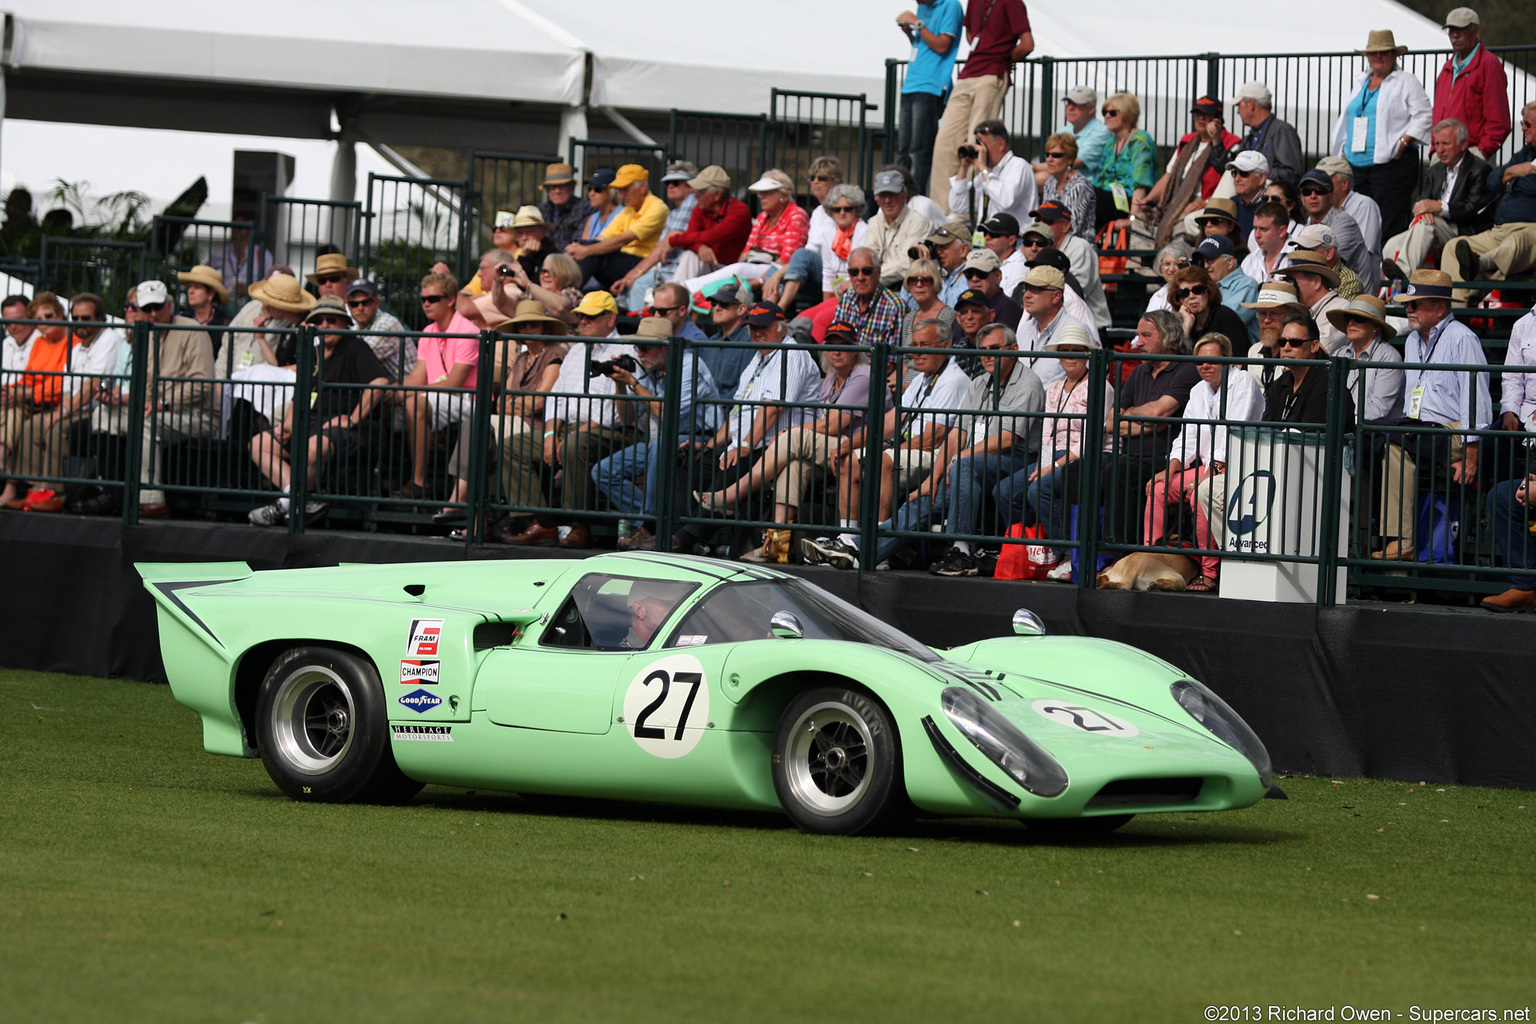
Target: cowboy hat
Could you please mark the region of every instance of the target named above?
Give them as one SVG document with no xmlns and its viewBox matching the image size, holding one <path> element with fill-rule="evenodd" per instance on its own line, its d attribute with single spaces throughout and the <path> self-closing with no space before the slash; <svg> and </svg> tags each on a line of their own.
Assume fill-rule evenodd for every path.
<svg viewBox="0 0 1536 1024">
<path fill-rule="evenodd" d="M 1337 289 L 1341 276 L 1318 254 L 1303 250 L 1298 250 L 1291 253 L 1286 264 L 1274 272 L 1280 275 L 1290 275 L 1296 272 L 1312 273 L 1321 277 L 1328 283 L 1330 288 Z"/>
<path fill-rule="evenodd" d="M 312 323 L 323 317 L 335 317 L 345 320 L 348 327 L 352 327 L 355 323 L 344 301 L 335 295 L 328 295 L 319 298 L 314 306 L 304 318 L 302 322 L 306 324 Z"/>
<path fill-rule="evenodd" d="M 288 274 L 275 273 L 264 281 L 256 282 L 250 286 L 249 293 L 252 297 L 266 304 L 285 311 L 306 313 L 316 305 L 317 298 L 301 288 L 296 278 Z"/>
<path fill-rule="evenodd" d="M 1195 217 L 1196 223 L 1212 220 L 1226 220 L 1238 225 L 1239 223 L 1236 213 L 1236 205 L 1231 199 L 1221 198 L 1211 198 L 1206 201 L 1206 205 Z"/>
<path fill-rule="evenodd" d="M 673 338 L 673 332 L 671 323 L 667 318 L 658 316 L 648 316 L 640 320 L 635 334 L 631 337 L 631 343 L 637 346 L 648 345 L 661 345 Z"/>
<path fill-rule="evenodd" d="M 547 315 L 545 307 L 539 300 L 522 300 L 517 305 L 515 315 L 504 321 L 502 326 L 510 325 L 513 329 L 509 333 L 517 333 L 515 325 L 532 322 L 538 322 L 553 325 L 547 329 L 547 333 L 562 335 L 567 334 L 567 325 L 557 318 Z"/>
<path fill-rule="evenodd" d="M 1368 42 L 1364 48 L 1355 51 L 1363 55 L 1375 52 L 1382 52 L 1389 51 L 1399 56 L 1409 51 L 1406 45 L 1400 46 L 1396 44 L 1393 32 L 1388 30 L 1371 30 L 1368 35 Z"/>
<path fill-rule="evenodd" d="M 549 228 L 548 223 L 537 206 L 526 205 L 519 208 L 510 224 L 511 229 L 531 227 Z"/>
<path fill-rule="evenodd" d="M 342 273 L 350 280 L 360 277 L 361 273 L 358 268 L 350 266 L 348 259 L 343 253 L 330 253 L 318 256 L 315 266 L 315 271 L 306 275 L 306 279 L 312 284 L 318 285 L 319 277 L 337 273 Z"/>
<path fill-rule="evenodd" d="M 1328 310 L 1326 314 L 1328 320 L 1338 330 L 1345 331 L 1350 319 L 1365 319 L 1377 324 L 1380 329 L 1380 337 L 1385 340 L 1396 336 L 1396 330 L 1385 318 L 1385 303 L 1375 296 L 1362 294 L 1355 297 L 1347 307 Z"/>
<path fill-rule="evenodd" d="M 1402 292 L 1392 295 L 1392 300 L 1399 303 L 1420 299 L 1444 299 L 1448 301 L 1452 298 L 1453 282 L 1449 274 L 1440 270 L 1423 269 L 1412 272 L 1408 285 Z"/>
<path fill-rule="evenodd" d="M 1291 308 L 1303 312 L 1310 312 L 1304 303 L 1300 302 L 1294 284 L 1288 281 L 1271 280 L 1264 282 L 1254 302 L 1240 302 L 1241 307 L 1258 310 L 1266 310 L 1278 308 Z"/>
<path fill-rule="evenodd" d="M 179 281 L 185 284 L 199 284 L 209 288 L 218 293 L 220 303 L 228 302 L 229 292 L 224 283 L 222 272 L 210 266 L 200 264 L 193 267 L 190 271 L 178 272 L 177 277 Z"/>
</svg>

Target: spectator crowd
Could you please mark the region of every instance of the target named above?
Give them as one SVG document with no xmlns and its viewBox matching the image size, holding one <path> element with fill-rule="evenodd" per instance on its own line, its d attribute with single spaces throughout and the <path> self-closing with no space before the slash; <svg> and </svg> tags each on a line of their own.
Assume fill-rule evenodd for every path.
<svg viewBox="0 0 1536 1024">
<path fill-rule="evenodd" d="M 1074 85 L 1062 93 L 1062 124 L 1032 145 L 998 117 L 1014 67 L 1035 45 L 1022 0 L 933 0 L 895 18 L 913 48 L 900 95 L 898 158 L 862 188 L 834 156 L 740 180 L 725 168 L 672 161 L 654 183 L 646 167 L 545 168 L 542 203 L 496 213 L 489 246 L 466 283 L 440 263 L 418 281 L 424 331 L 409 332 L 345 252 L 324 252 L 302 277 L 238 233 L 203 266 L 137 284 L 120 312 L 94 294 L 10 296 L 0 375 L 0 506 L 32 512 L 119 512 L 121 487 L 72 498 L 59 481 L 101 475 L 89 438 L 114 438 L 137 448 L 139 518 L 168 517 L 168 449 L 214 439 L 231 442 L 269 499 L 248 512 L 255 526 L 283 525 L 302 491 L 305 520 L 326 516 L 338 476 L 387 435 L 401 440 L 388 495 L 464 532 L 472 493 L 508 510 L 474 529 L 506 544 L 709 551 L 753 561 L 805 560 L 840 567 L 909 564 L 926 533 L 929 571 L 956 577 L 991 571 L 1002 536 L 1028 537 L 1046 579 L 1093 571 L 1070 560 L 1087 493 L 1099 495 L 1102 537 L 1111 544 L 1199 551 L 1190 591 L 1218 589 L 1230 427 L 1250 421 L 1322 431 L 1328 423 L 1366 424 L 1353 457 L 1380 473 L 1369 516 L 1373 558 L 1392 563 L 1422 558 L 1420 477 L 1477 489 L 1512 584 L 1483 604 L 1500 611 L 1536 606 L 1526 443 L 1536 428 L 1536 389 L 1519 367 L 1536 366 L 1536 312 L 1515 323 L 1495 410 L 1483 346 L 1464 309 L 1488 285 L 1536 270 L 1536 102 L 1518 111 L 1522 145 L 1498 158 L 1513 127 L 1503 64 L 1481 45 L 1479 15 L 1461 7 L 1445 19 L 1452 52 L 1430 93 L 1402 68 L 1392 31 L 1372 31 L 1359 51 L 1367 65 L 1342 98 L 1326 154 L 1312 166 L 1262 81 L 1191 104 L 1187 133 L 1158 145 L 1142 127 L 1138 96 Z M 1115 340 L 1110 304 L 1126 309 L 1126 252 L 1149 249 L 1152 291 L 1128 341 Z M 670 536 L 655 536 L 663 502 L 683 519 Z M 1329 358 L 1351 360 L 1344 388 L 1330 388 Z M 145 373 L 142 409 L 128 407 L 133 373 Z M 877 541 L 858 527 L 872 506 L 883 528 Z"/>
</svg>

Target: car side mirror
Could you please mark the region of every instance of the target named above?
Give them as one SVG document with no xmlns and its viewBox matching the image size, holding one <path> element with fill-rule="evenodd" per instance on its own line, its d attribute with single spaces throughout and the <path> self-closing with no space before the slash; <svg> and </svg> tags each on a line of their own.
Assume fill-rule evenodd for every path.
<svg viewBox="0 0 1536 1024">
<path fill-rule="evenodd" d="M 1040 618 L 1034 613 L 1027 609 L 1019 608 L 1014 614 L 1012 620 L 1013 631 L 1019 636 L 1045 636 L 1046 630 Z"/>
<path fill-rule="evenodd" d="M 803 627 L 798 617 L 787 611 L 779 611 L 774 614 L 770 621 L 770 627 L 774 637 L 782 639 L 798 639 L 803 638 Z"/>
</svg>

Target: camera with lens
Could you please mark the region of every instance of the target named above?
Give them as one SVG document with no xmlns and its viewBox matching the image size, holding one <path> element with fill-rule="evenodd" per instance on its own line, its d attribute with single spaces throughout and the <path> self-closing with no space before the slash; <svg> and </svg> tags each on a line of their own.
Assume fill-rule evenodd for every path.
<svg viewBox="0 0 1536 1024">
<path fill-rule="evenodd" d="M 967 159 L 976 160 L 979 154 L 976 147 L 971 145 L 963 145 L 958 148 L 958 154 L 961 159 Z"/>
<path fill-rule="evenodd" d="M 934 257 L 930 246 L 925 243 L 920 243 L 915 245 L 909 246 L 907 253 L 909 260 L 926 259 L 933 259 Z"/>
<path fill-rule="evenodd" d="M 610 360 L 589 360 L 588 377 L 608 376 L 616 369 L 622 369 L 634 375 L 639 369 L 639 364 L 633 357 L 626 355 L 620 355 Z"/>
<path fill-rule="evenodd" d="M 496 268 L 496 275 L 505 278 L 513 278 L 517 275 L 513 264 L 509 263 L 499 263 Z"/>
</svg>

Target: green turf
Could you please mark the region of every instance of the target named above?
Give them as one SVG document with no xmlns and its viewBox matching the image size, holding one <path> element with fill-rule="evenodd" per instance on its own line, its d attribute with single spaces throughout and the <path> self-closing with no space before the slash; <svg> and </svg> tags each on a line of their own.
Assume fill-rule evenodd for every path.
<svg viewBox="0 0 1536 1024">
<path fill-rule="evenodd" d="M 1208 1004 L 1320 1007 L 1521 1007 L 1532 1001 L 1532 793 L 1308 778 L 1281 780 L 1293 799 L 1212 816 L 1143 816 L 1107 840 L 1050 844 L 1007 822 L 923 822 L 896 837 L 846 839 L 804 836 L 780 818 L 577 802 L 554 804 L 430 787 L 407 807 L 298 805 L 278 795 L 259 762 L 204 755 L 197 721 L 164 687 L 6 671 L 0 686 L 0 1021 L 258 1021 L 861 1020 L 1200 1021 Z"/>
</svg>

